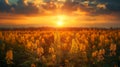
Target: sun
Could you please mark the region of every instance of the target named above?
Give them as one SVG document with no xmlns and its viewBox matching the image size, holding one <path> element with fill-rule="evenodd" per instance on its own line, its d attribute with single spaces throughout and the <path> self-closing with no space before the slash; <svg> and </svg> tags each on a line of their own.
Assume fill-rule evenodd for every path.
<svg viewBox="0 0 120 67">
<path fill-rule="evenodd" d="M 66 15 L 57 15 L 56 18 L 57 18 L 55 24 L 56 22 L 57 27 L 64 27 L 65 22 L 66 18 L 67 20 Z"/>
<path fill-rule="evenodd" d="M 58 27 L 63 27 L 63 23 L 65 23 L 63 21 L 67 18 L 63 15 L 58 15 L 57 18 L 57 22 L 56 22 Z"/>
<path fill-rule="evenodd" d="M 63 21 L 58 21 L 57 24 L 59 26 L 63 26 Z"/>
</svg>

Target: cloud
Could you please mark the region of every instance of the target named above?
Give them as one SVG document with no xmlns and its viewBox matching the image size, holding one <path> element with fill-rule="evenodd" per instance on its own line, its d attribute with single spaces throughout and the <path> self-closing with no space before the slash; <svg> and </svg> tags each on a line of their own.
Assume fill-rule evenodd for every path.
<svg viewBox="0 0 120 67">
<path fill-rule="evenodd" d="M 32 13 L 30 14 L 34 13 L 33 14 L 38 12 L 38 8 L 32 3 L 28 3 L 28 0 L 18 0 L 17 5 L 13 4 L 14 5 L 10 5 L 8 0 L 0 0 L 0 12 L 6 12 L 10 13 L 23 14 L 28 14 Z"/>
<path fill-rule="evenodd" d="M 28 0 L 23 0 L 23 3 L 26 5 L 28 5 Z"/>
<path fill-rule="evenodd" d="M 9 0 L 5 0 L 5 3 L 8 4 L 9 4 Z"/>
<path fill-rule="evenodd" d="M 86 1 L 84 0 L 80 1 L 76 0 L 75 2 L 70 2 L 69 0 L 62 2 L 48 2 L 45 0 L 46 1 L 42 0 L 30 0 L 32 1 L 28 0 L 17 0 L 15 4 L 13 4 L 9 3 L 13 1 L 5 0 L 0 0 L 0 12 L 5 12 L 17 14 L 31 15 L 36 14 L 37 16 L 37 14 L 41 15 L 44 14 L 54 14 L 59 12 L 60 13 L 65 13 L 70 14 L 75 12 L 79 8 L 80 10 L 88 15 L 97 15 L 106 14 L 110 14 L 116 11 L 120 11 L 120 6 L 118 2 L 120 1 L 118 0 L 98 0 L 100 1 L 96 0 L 92 1 L 90 0 Z M 78 16 L 79 14 L 81 15 L 78 11 L 77 14 L 78 12 Z M 61 5 L 62 3 L 62 7 Z"/>
<path fill-rule="evenodd" d="M 10 10 L 10 6 L 8 5 L 8 1 L 4 0 L 0 0 L 0 11 L 3 12 L 9 12 Z"/>
<path fill-rule="evenodd" d="M 9 0 L 9 4 L 11 5 L 15 4 L 13 5 L 17 5 L 18 0 Z"/>
<path fill-rule="evenodd" d="M 106 3 L 108 4 L 106 5 L 109 10 L 114 11 L 120 11 L 120 3 L 119 5 L 120 1 L 120 0 L 100 0 L 97 2 Z"/>
<path fill-rule="evenodd" d="M 97 6 L 97 8 L 106 9 L 106 4 L 97 4 L 96 8 Z"/>
</svg>

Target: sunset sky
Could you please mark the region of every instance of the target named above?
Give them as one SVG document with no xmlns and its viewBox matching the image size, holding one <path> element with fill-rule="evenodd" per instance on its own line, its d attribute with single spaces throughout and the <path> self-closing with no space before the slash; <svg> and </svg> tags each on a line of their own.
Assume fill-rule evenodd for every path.
<svg viewBox="0 0 120 67">
<path fill-rule="evenodd" d="M 65 27 L 120 27 L 120 0 L 0 0 L 0 27 L 30 27 L 41 27 L 45 26 L 54 27 L 60 26 Z"/>
</svg>

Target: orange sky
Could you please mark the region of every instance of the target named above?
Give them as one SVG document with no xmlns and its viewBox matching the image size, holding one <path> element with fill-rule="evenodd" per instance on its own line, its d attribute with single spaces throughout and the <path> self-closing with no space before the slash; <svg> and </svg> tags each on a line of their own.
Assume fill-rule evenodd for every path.
<svg viewBox="0 0 120 67">
<path fill-rule="evenodd" d="M 61 26 L 64 27 L 116 27 L 120 26 L 120 13 L 118 12 L 112 11 L 107 8 L 105 3 L 103 4 L 99 3 L 101 2 L 96 3 L 97 5 L 95 6 L 81 3 L 81 5 L 73 5 L 75 6 L 71 6 L 71 4 L 67 5 L 68 4 L 61 3 L 64 7 L 63 9 L 58 1 L 58 3 L 56 2 L 45 3 L 37 2 L 39 0 L 34 0 L 32 5 L 31 5 L 26 1 L 30 1 L 28 0 L 19 0 L 19 3 L 18 1 L 17 5 L 12 6 L 8 0 L 5 0 L 5 2 L 0 1 L 0 5 L 1 4 L 5 5 L 2 7 L 0 7 L 2 10 L 0 10 L 0 26 L 9 25 L 15 25 L 13 26 L 20 25 L 27 25 L 40 26 L 44 26 L 57 27 L 59 23 L 57 22 L 60 22 Z M 13 2 L 13 0 L 10 1 Z M 56 7 L 56 8 L 53 7 L 57 6 Z M 46 9 L 49 8 L 51 9 Z M 75 8 L 74 10 L 72 9 Z M 51 7 L 52 5 L 52 9 Z M 40 6 L 41 5 L 43 6 Z"/>
<path fill-rule="evenodd" d="M 34 16 L 29 15 L 31 16 L 17 15 L 13 15 L 5 14 L 4 16 L 4 13 L 2 17 L 6 17 L 4 19 L 0 19 L 0 24 L 4 24 L 17 25 L 27 25 L 27 24 L 31 25 L 34 24 L 32 25 L 45 26 L 50 26 L 55 27 L 57 26 L 57 22 L 62 21 L 63 25 L 61 26 L 65 27 L 69 27 L 69 26 L 71 27 L 76 26 L 74 27 L 79 26 L 77 27 L 81 26 L 85 27 L 83 26 L 89 26 L 87 27 L 92 26 L 100 26 L 97 24 L 100 24 L 104 26 L 105 23 L 106 25 L 106 26 L 110 24 L 108 23 L 113 23 L 113 24 L 120 21 L 118 19 L 117 20 L 115 16 L 109 15 L 103 15 L 105 16 L 101 15 L 95 16 L 91 16 L 83 14 L 84 15 L 80 14 L 82 15 L 64 15 L 66 14 L 62 15 L 64 14 L 60 15 L 62 14 L 52 15 L 48 15 L 42 16 L 36 15 L 38 16 L 32 15 Z"/>
</svg>

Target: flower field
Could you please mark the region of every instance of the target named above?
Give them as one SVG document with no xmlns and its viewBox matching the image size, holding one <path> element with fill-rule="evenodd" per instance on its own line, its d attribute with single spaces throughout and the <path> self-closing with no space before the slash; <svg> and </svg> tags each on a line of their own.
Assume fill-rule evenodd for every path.
<svg viewBox="0 0 120 67">
<path fill-rule="evenodd" d="M 80 29 L 82 30 L 74 31 L 69 31 L 71 30 L 66 31 L 62 31 L 62 30 L 58 31 L 56 30 L 52 31 L 44 30 L 46 31 L 35 30 L 29 31 L 31 30 L 10 30 L 0 31 L 0 67 L 120 67 L 120 30 L 104 29 Z"/>
</svg>

